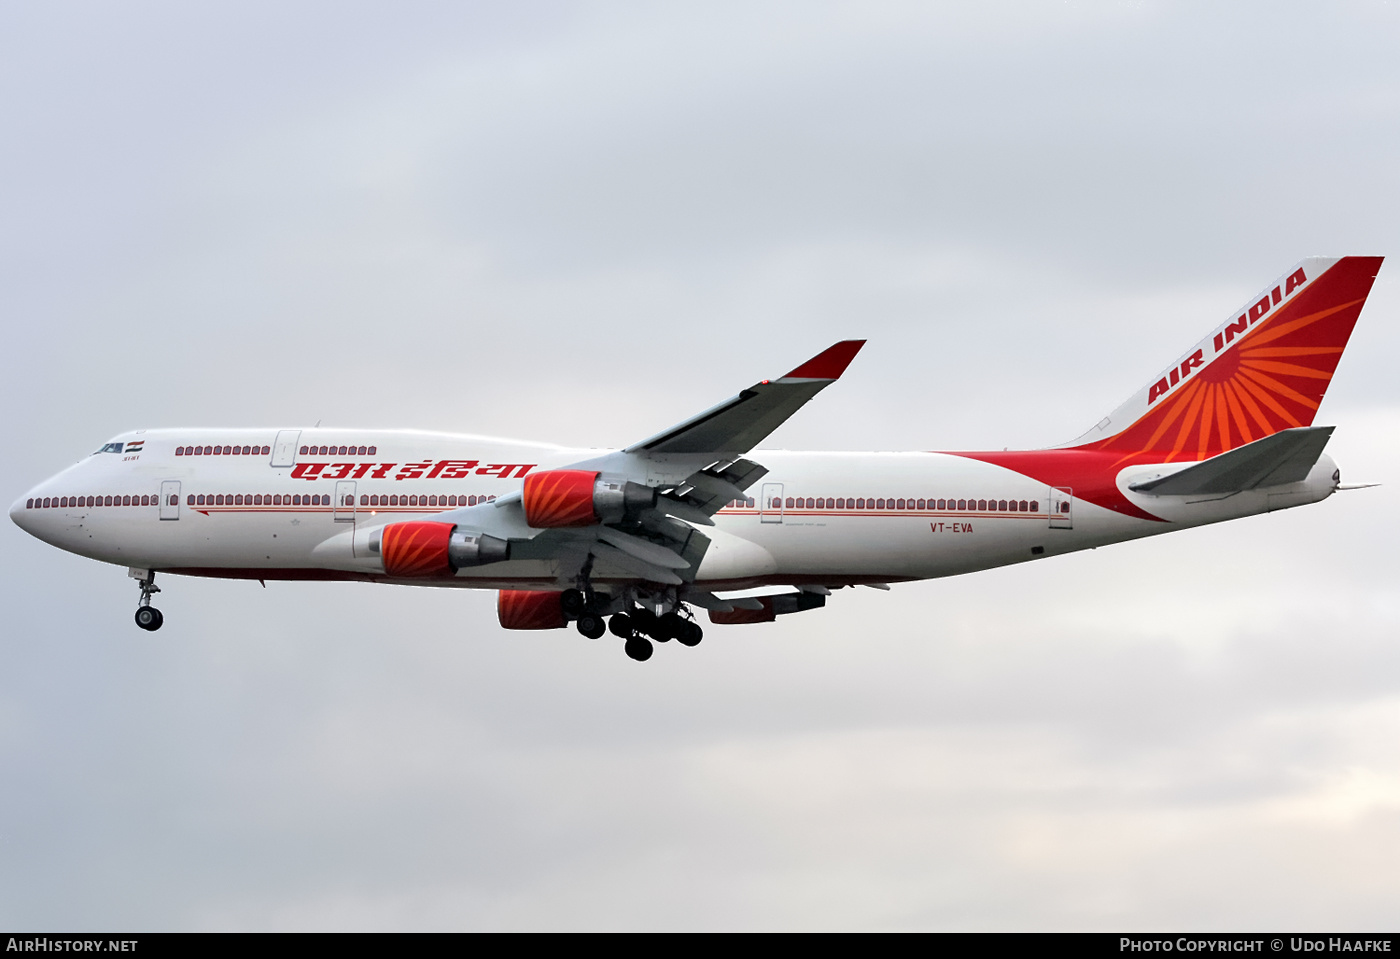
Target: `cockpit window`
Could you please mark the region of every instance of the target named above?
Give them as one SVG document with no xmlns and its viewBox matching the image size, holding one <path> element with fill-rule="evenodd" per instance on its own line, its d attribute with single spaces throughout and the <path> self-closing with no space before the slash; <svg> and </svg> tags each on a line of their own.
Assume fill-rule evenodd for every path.
<svg viewBox="0 0 1400 959">
<path fill-rule="evenodd" d="M 119 454 L 123 452 L 123 443 L 119 442 L 115 442 L 113 443 L 108 443 L 101 447 L 96 453 L 117 453 Z"/>
</svg>

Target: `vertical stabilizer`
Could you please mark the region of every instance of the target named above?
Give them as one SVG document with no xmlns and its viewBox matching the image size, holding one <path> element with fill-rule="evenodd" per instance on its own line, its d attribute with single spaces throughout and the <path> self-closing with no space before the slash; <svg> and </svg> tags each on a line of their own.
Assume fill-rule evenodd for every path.
<svg viewBox="0 0 1400 959">
<path fill-rule="evenodd" d="M 1284 430 L 1310 426 L 1382 263 L 1383 257 L 1314 258 L 1303 260 L 1260 293 L 1089 432 L 1060 448 L 1160 454 L 1163 461 L 1205 459 Z"/>
</svg>

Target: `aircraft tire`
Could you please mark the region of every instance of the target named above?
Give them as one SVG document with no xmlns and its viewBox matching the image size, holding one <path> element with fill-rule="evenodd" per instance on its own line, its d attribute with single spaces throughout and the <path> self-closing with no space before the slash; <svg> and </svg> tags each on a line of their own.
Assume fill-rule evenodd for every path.
<svg viewBox="0 0 1400 959">
<path fill-rule="evenodd" d="M 656 628 L 657 618 L 653 612 L 647 609 L 638 607 L 634 609 L 630 615 L 632 626 L 635 630 L 653 637 Z"/>
<path fill-rule="evenodd" d="M 642 636 L 635 636 L 626 642 L 625 649 L 627 656 L 639 662 L 643 662 L 651 658 L 654 652 L 653 644 Z"/>
<path fill-rule="evenodd" d="M 576 629 L 584 636 L 590 639 L 597 639 L 603 636 L 607 627 L 602 617 L 592 613 L 583 613 L 577 620 Z"/>
<path fill-rule="evenodd" d="M 614 635 L 624 639 L 630 639 L 633 634 L 633 626 L 631 617 L 624 613 L 613 614 L 608 623 L 608 628 Z"/>
<path fill-rule="evenodd" d="M 684 623 L 677 640 L 683 645 L 690 647 L 696 646 L 703 640 L 703 631 L 701 627 L 692 621 Z"/>
<path fill-rule="evenodd" d="M 163 616 L 159 610 L 150 606 L 138 607 L 134 617 L 137 626 L 147 631 L 156 631 L 163 625 Z"/>
<path fill-rule="evenodd" d="M 660 642 L 665 642 L 683 635 L 684 626 L 686 621 L 676 612 L 670 612 L 658 618 L 650 634 Z"/>
<path fill-rule="evenodd" d="M 576 616 L 583 611 L 586 605 L 586 598 L 580 590 L 572 588 L 562 592 L 560 596 L 560 605 L 565 614 L 569 616 Z"/>
</svg>

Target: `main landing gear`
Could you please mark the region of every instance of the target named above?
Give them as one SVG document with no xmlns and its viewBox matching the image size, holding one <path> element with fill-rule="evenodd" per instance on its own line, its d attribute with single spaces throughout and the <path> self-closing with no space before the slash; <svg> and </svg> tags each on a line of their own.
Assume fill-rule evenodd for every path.
<svg viewBox="0 0 1400 959">
<path fill-rule="evenodd" d="M 615 635 L 625 640 L 624 650 L 629 657 L 637 661 L 646 661 L 653 655 L 654 647 L 651 640 L 663 643 L 675 639 L 682 645 L 689 647 L 697 646 L 703 638 L 703 631 L 699 625 L 674 610 L 659 616 L 650 610 L 635 606 L 630 613 L 622 612 L 614 614 L 608 624 L 608 629 Z"/>
<path fill-rule="evenodd" d="M 574 621 L 577 630 L 588 639 L 599 639 L 607 631 L 624 640 L 624 651 L 633 661 L 647 661 L 654 653 L 653 641 L 663 643 L 674 639 L 684 646 L 693 647 L 702 642 L 703 632 L 675 590 L 654 593 L 628 588 L 619 594 L 598 593 L 593 589 L 590 578 L 592 559 L 590 555 L 576 580 L 576 588 L 564 590 L 560 595 L 560 607 L 565 619 Z M 644 596 L 649 605 L 640 605 Z M 659 615 L 657 609 L 667 609 Z"/>
<path fill-rule="evenodd" d="M 136 625 L 145 631 L 156 631 L 163 625 L 163 614 L 155 607 L 151 605 L 151 596 L 161 591 L 154 583 L 154 571 L 148 571 L 143 578 L 138 579 L 141 596 L 134 618 Z"/>
<path fill-rule="evenodd" d="M 602 638 L 606 630 L 605 622 L 601 611 L 608 605 L 608 599 L 592 592 L 574 588 L 564 591 L 560 598 L 561 608 L 566 618 L 574 620 L 576 627 L 581 634 L 590 639 Z"/>
</svg>

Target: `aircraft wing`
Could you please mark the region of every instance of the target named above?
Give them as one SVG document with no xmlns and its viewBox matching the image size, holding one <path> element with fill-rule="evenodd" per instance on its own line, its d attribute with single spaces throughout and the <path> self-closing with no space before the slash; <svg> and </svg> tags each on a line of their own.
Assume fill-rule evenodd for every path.
<svg viewBox="0 0 1400 959">
<path fill-rule="evenodd" d="M 764 380 L 720 404 L 658 434 L 628 447 L 624 452 L 647 454 L 689 453 L 736 454 L 746 452 L 763 440 L 821 390 L 839 378 L 864 344 L 865 340 L 850 340 L 837 343 L 777 380 Z"/>
<path fill-rule="evenodd" d="M 552 482 L 540 473 L 527 476 L 525 488 L 485 504 L 440 513 L 436 521 L 456 523 L 510 542 L 511 559 L 543 559 L 557 563 L 561 582 L 569 582 L 595 562 L 645 582 L 678 587 L 692 582 L 711 540 L 695 527 L 714 526 L 711 516 L 733 500 L 745 498 L 745 491 L 768 472 L 765 467 L 742 456 L 844 372 L 865 340 L 840 341 L 779 379 L 762 381 L 726 401 L 652 437 L 621 450 L 545 473 L 568 474 L 564 487 L 582 482 L 590 490 L 607 489 L 640 498 L 616 516 L 588 521 L 589 505 L 580 500 L 583 520 L 557 524 L 563 528 L 531 527 L 527 501 L 534 481 L 544 488 Z M 710 601 L 728 609 L 722 600 Z"/>
</svg>

